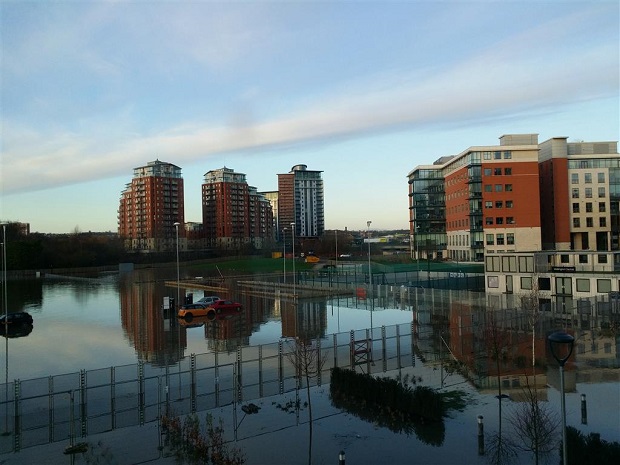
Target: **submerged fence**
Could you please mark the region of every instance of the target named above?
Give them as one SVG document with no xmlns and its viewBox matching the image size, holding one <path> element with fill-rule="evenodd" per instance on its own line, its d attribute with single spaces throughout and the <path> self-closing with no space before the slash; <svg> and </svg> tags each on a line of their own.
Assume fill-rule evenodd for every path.
<svg viewBox="0 0 620 465">
<path fill-rule="evenodd" d="M 294 362 L 295 340 L 282 340 L 276 343 L 238 348 L 230 353 L 217 352 L 201 354 L 192 354 L 173 366 L 156 366 L 142 362 L 136 364 L 92 370 L 8 383 L 0 386 L 0 427 L 4 433 L 0 438 L 0 454 L 51 442 L 70 440 L 71 446 L 76 438 L 156 421 L 167 412 L 181 415 L 293 391 L 298 387 L 298 370 Z M 316 386 L 329 381 L 330 370 L 334 367 L 347 367 L 369 373 L 383 372 L 415 365 L 413 323 L 340 333 L 312 342 L 313 347 L 324 361 L 321 371 L 312 381 Z"/>
</svg>

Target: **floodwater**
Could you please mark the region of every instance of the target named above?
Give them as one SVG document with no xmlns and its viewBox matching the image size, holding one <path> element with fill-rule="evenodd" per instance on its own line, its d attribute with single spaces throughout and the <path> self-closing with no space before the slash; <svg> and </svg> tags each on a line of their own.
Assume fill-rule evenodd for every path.
<svg viewBox="0 0 620 465">
<path fill-rule="evenodd" d="M 177 297 L 178 288 L 165 286 L 165 280 L 176 280 L 176 270 L 160 270 L 84 279 L 63 278 L 8 282 L 8 298 L 10 311 L 28 311 L 34 318 L 32 329 L 5 339 L 3 383 L 141 362 L 158 366 L 167 365 L 172 369 L 192 354 L 235 351 L 237 346 L 255 346 L 297 336 L 325 338 L 334 333 L 400 324 L 413 324 L 416 332 L 416 365 L 388 375 L 407 374 L 421 378 L 421 383 L 435 388 L 462 391 L 468 401 L 462 411 L 453 410 L 445 421 L 441 443 L 431 443 L 411 433 L 399 433 L 335 408 L 329 398 L 329 384 L 312 388 L 314 428 L 311 450 L 309 446 L 308 408 L 284 412 L 279 406 L 306 394 L 302 391 L 252 401 L 261 407 L 259 414 L 244 416 L 236 403 L 209 412 L 222 420 L 232 447 L 242 450 L 249 464 L 307 464 L 310 449 L 313 464 L 337 463 L 340 452 L 346 452 L 346 463 L 358 464 L 394 463 L 447 464 L 457 463 L 486 464 L 488 457 L 479 453 L 477 415 L 483 415 L 486 435 L 498 430 L 498 401 L 491 377 L 479 380 L 476 387 L 459 373 L 446 370 L 437 360 L 458 359 L 468 364 L 479 343 L 463 325 L 472 314 L 462 306 L 455 306 L 458 316 L 442 310 L 435 314 L 430 300 L 377 299 L 369 300 L 352 297 L 315 298 L 293 304 L 270 296 L 251 296 L 237 291 L 221 296 L 243 303 L 243 312 L 225 317 L 215 325 L 184 325 L 162 308 L 165 297 Z M 597 432 L 607 441 L 620 441 L 620 420 L 617 414 L 620 403 L 620 337 L 594 328 L 574 332 L 577 339 L 575 360 L 566 371 L 567 424 L 585 433 Z M 122 429 L 86 438 L 94 455 L 113 457 L 118 463 L 176 463 L 163 443 L 157 423 Z M 3 463 L 90 463 L 83 457 L 62 455 L 66 442 L 39 446 L 0 456 Z M 545 403 L 558 414 L 560 399 L 557 366 L 543 367 Z M 518 408 L 519 376 L 504 380 L 509 399 L 503 400 L 504 418 Z M 545 324 L 541 324 L 535 348 L 545 353 Z M 521 452 L 516 463 L 533 463 L 531 454 Z M 532 336 L 517 328 L 516 345 Z M 587 398 L 587 419 L 583 420 L 581 395 Z M 204 291 L 189 290 L 197 300 Z M 553 451 L 550 462 L 557 462 L 557 454 Z M 531 344 L 522 350 L 531 351 Z"/>
</svg>

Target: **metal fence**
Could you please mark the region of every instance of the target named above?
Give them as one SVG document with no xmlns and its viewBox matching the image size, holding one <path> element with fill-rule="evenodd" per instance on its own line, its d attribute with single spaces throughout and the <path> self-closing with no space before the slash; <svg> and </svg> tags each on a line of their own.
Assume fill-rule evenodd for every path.
<svg viewBox="0 0 620 465">
<path fill-rule="evenodd" d="M 181 415 L 202 411 L 239 402 L 291 392 L 299 387 L 299 376 L 292 355 L 295 349 L 296 340 L 282 340 L 276 343 L 244 347 L 228 353 L 217 352 L 191 355 L 173 366 L 155 366 L 142 362 L 135 364 L 91 370 L 27 380 L 17 380 L 0 386 L 0 412 L 4 434 L 0 438 L 0 454 L 51 442 L 70 440 L 71 445 L 76 438 L 156 421 L 166 413 Z M 329 381 L 331 367 L 346 367 L 370 373 L 382 372 L 415 365 L 412 324 L 392 326 L 333 334 L 326 338 L 309 342 L 324 361 L 320 374 L 311 381 L 315 386 Z"/>
</svg>

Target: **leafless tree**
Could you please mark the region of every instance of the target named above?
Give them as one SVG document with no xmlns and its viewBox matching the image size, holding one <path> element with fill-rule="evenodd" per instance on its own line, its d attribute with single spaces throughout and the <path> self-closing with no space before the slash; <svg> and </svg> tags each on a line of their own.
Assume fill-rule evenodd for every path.
<svg viewBox="0 0 620 465">
<path fill-rule="evenodd" d="M 536 392 L 536 386 L 533 387 L 528 384 L 524 389 L 525 401 L 517 406 L 508 419 L 514 431 L 514 443 L 515 447 L 522 451 L 531 452 L 534 456 L 536 465 L 540 464 L 540 460 L 557 448 L 558 440 L 558 434 L 559 418 L 556 412 L 550 408 L 546 403 L 540 401 Z"/>
<path fill-rule="evenodd" d="M 327 360 L 327 353 L 321 353 L 320 346 L 317 340 L 306 341 L 300 338 L 297 338 L 290 343 L 290 351 L 286 353 L 286 356 L 295 369 L 301 388 L 305 380 L 309 421 L 309 434 L 308 465 L 312 463 L 313 413 L 310 389 L 312 380 L 318 377 L 322 370 Z"/>
</svg>

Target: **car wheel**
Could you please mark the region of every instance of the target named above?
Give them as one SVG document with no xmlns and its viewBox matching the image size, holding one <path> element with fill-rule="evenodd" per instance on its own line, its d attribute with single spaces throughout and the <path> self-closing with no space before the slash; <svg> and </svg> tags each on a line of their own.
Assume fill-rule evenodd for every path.
<svg viewBox="0 0 620 465">
<path fill-rule="evenodd" d="M 187 322 L 188 320 L 188 322 L 193 320 L 193 314 L 191 312 L 187 312 L 189 313 L 186 313 L 184 317 Z"/>
</svg>

